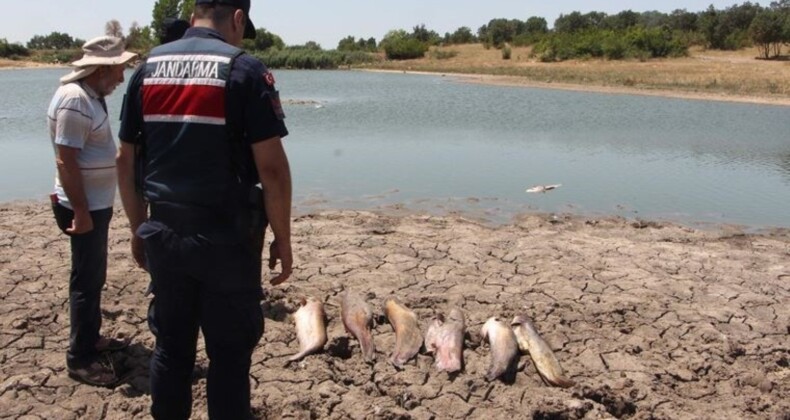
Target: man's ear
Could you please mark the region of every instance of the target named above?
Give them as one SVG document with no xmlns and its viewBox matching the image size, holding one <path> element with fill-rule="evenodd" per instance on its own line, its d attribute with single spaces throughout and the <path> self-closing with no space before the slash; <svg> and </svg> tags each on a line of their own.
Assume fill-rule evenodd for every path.
<svg viewBox="0 0 790 420">
<path fill-rule="evenodd" d="M 242 35 L 244 32 L 245 28 L 247 19 L 245 14 L 242 9 L 237 9 L 234 14 L 233 18 L 234 24 L 236 27 L 241 28 Z"/>
</svg>

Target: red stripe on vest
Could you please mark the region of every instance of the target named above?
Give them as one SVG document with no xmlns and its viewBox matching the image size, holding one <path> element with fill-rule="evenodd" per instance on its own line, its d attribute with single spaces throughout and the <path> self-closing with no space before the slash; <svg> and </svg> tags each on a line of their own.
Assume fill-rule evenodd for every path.
<svg viewBox="0 0 790 420">
<path fill-rule="evenodd" d="M 225 118 L 225 89 L 221 87 L 201 85 L 144 85 L 143 89 L 143 115 L 171 115 Z"/>
</svg>

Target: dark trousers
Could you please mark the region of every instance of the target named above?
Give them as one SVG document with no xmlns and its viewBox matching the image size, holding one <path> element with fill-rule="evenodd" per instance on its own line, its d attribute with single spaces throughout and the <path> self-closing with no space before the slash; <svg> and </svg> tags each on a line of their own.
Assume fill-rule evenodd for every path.
<svg viewBox="0 0 790 420">
<path fill-rule="evenodd" d="M 100 307 L 101 292 L 106 280 L 108 235 L 109 226 L 114 210 L 110 208 L 90 212 L 94 226 L 93 230 L 85 234 L 73 235 L 64 231 L 71 226 L 74 215 L 73 211 L 59 204 L 53 204 L 53 210 L 58 227 L 70 237 L 72 267 L 70 275 L 69 288 L 70 318 L 70 343 L 67 355 L 67 367 L 72 368 L 84 367 L 95 361 L 98 356 L 95 346 L 100 336 L 100 328 L 102 323 Z"/>
<path fill-rule="evenodd" d="M 207 382 L 207 394 L 210 419 L 246 419 L 251 417 L 249 374 L 252 354 L 263 333 L 263 316 L 260 303 L 262 297 L 261 278 L 261 254 L 257 253 L 236 234 L 228 230 L 221 230 L 199 234 L 191 231 L 187 216 L 158 219 L 152 215 L 152 220 L 144 224 L 136 233 L 144 239 L 154 297 L 149 308 L 148 320 L 151 330 L 156 337 L 156 343 L 150 366 L 151 374 L 152 416 L 157 419 L 188 419 L 191 413 L 192 399 L 191 387 L 199 328 L 203 331 L 209 363 Z"/>
</svg>

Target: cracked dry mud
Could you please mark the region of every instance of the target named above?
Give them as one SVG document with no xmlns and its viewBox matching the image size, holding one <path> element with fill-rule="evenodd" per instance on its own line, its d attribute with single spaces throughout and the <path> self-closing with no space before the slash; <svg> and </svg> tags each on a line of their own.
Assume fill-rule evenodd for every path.
<svg viewBox="0 0 790 420">
<path fill-rule="evenodd" d="M 254 356 L 251 374 L 253 407 L 260 418 L 532 418 L 536 419 L 655 418 L 727 418 L 790 419 L 790 234 L 786 229 L 746 235 L 733 228 L 704 231 L 654 223 L 630 223 L 621 219 L 549 218 L 537 215 L 525 216 L 507 226 L 489 227 L 457 217 L 393 216 L 362 212 L 337 211 L 296 218 L 293 226 L 296 273 L 283 287 L 270 288 L 265 302 L 266 332 Z M 130 372 L 128 381 L 112 390 L 79 385 L 67 377 L 64 367 L 68 330 L 67 297 L 68 241 L 57 233 L 49 208 L 41 202 L 0 205 L 0 418 L 49 419 L 147 418 L 149 405 L 147 363 L 153 341 L 145 320 L 147 275 L 132 265 L 124 216 L 117 210 L 112 225 L 107 286 L 103 296 L 104 332 L 130 337 L 134 344 L 118 358 L 118 364 Z M 464 370 L 455 376 L 434 371 L 431 357 L 421 354 L 398 372 L 386 361 L 395 339 L 380 306 L 393 294 L 418 314 L 424 330 L 433 314 L 457 304 L 466 313 L 468 330 Z M 533 317 L 537 328 L 555 351 L 565 371 L 578 384 L 567 390 L 545 387 L 528 357 L 522 356 L 512 383 L 484 381 L 489 355 L 487 346 L 479 346 L 479 327 L 492 314 L 508 319 L 522 311 Z M 375 341 L 379 354 L 373 367 L 362 362 L 357 341 L 347 338 L 340 321 L 338 296 L 348 287 L 367 295 L 376 312 Z M 326 351 L 284 368 L 284 361 L 299 349 L 291 313 L 303 295 L 324 299 L 329 319 Z M 194 419 L 206 418 L 205 379 L 207 360 L 201 347 L 194 377 Z"/>
</svg>

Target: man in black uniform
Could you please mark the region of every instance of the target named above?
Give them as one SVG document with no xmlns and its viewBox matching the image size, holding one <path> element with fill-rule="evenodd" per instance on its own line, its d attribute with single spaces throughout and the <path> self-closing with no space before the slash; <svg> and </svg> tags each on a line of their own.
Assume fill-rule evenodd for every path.
<svg viewBox="0 0 790 420">
<path fill-rule="evenodd" d="M 280 139 L 288 134 L 273 76 L 261 62 L 237 49 L 244 37 L 255 37 L 254 27 L 249 20 L 250 0 L 197 0 L 191 26 L 182 39 L 155 48 L 133 76 L 124 100 L 118 160 L 120 194 L 132 229 L 132 253 L 137 263 L 150 272 L 153 297 L 149 310 L 149 325 L 157 340 L 151 363 L 152 417 L 159 419 L 188 419 L 191 413 L 191 384 L 199 328 L 203 330 L 209 362 L 207 394 L 210 418 L 244 419 L 251 416 L 249 375 L 251 355 L 263 332 L 261 272 L 261 245 L 267 217 L 275 237 L 270 248 L 269 268 L 280 259 L 282 272 L 270 281 L 274 286 L 288 279 L 293 268 L 290 235 L 291 185 L 290 168 Z"/>
</svg>

